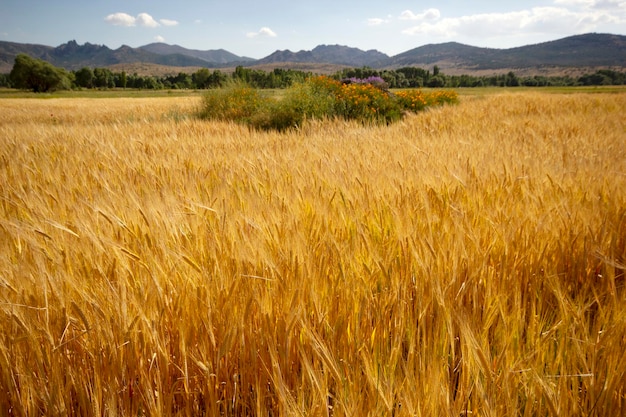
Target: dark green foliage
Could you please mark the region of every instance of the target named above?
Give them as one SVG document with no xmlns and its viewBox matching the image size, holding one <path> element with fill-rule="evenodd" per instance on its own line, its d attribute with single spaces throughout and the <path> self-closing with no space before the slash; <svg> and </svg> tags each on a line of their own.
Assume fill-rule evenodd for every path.
<svg viewBox="0 0 626 417">
<path fill-rule="evenodd" d="M 0 87 L 11 87 L 11 84 L 9 74 L 0 74 Z"/>
<path fill-rule="evenodd" d="M 74 72 L 75 78 L 75 82 L 76 86 L 84 88 L 93 88 L 94 74 L 93 69 L 86 67 Z"/>
<path fill-rule="evenodd" d="M 210 71 L 206 68 L 204 68 L 199 70 L 192 75 L 192 81 L 194 85 L 198 88 L 204 89 L 209 88 L 211 76 Z"/>
<path fill-rule="evenodd" d="M 71 85 L 70 75 L 63 69 L 57 68 L 42 60 L 32 58 L 23 54 L 16 56 L 14 66 L 9 76 L 12 84 L 15 88 L 31 90 L 35 92 L 46 92 L 58 90 L 69 89 Z"/>
<path fill-rule="evenodd" d="M 390 88 L 420 88 L 424 86 L 435 88 L 482 87 L 509 87 L 526 86 L 531 87 L 589 85 L 626 85 L 626 73 L 608 69 L 599 70 L 595 73 L 584 75 L 576 79 L 569 76 L 534 76 L 522 78 L 511 71 L 505 74 L 497 74 L 486 76 L 458 75 L 450 76 L 445 74 L 435 65 L 433 72 L 417 67 L 404 67 L 394 70 L 376 70 L 366 67 L 354 69 L 345 69 L 334 74 L 333 78 L 337 80 L 354 77 L 360 78 L 372 76 L 382 77 L 388 84 Z"/>
<path fill-rule="evenodd" d="M 616 71 L 605 69 L 607 70 L 599 70 L 593 74 L 588 74 L 583 76 L 579 78 L 579 83 L 582 85 L 622 85 L 626 84 L 626 73 L 621 73 Z"/>
<path fill-rule="evenodd" d="M 428 81 L 428 82 L 427 86 L 433 88 L 440 88 L 445 86 L 446 82 L 444 78 L 438 75 L 431 77 Z"/>
<path fill-rule="evenodd" d="M 511 86 L 515 87 L 520 85 L 520 83 L 518 78 L 512 71 L 506 74 L 505 85 L 510 87 Z"/>
<path fill-rule="evenodd" d="M 116 87 L 125 88 L 126 88 L 127 84 L 127 75 L 125 71 L 122 71 L 116 79 Z"/>
<path fill-rule="evenodd" d="M 97 88 L 111 88 L 115 87 L 114 75 L 109 69 L 103 68 L 95 68 L 93 72 L 94 74 L 93 82 L 93 86 Z"/>
<path fill-rule="evenodd" d="M 180 89 L 188 89 L 192 87 L 192 76 L 189 74 L 183 72 L 179 72 L 177 76 L 169 77 L 167 79 L 171 84 L 172 87 Z"/>
</svg>

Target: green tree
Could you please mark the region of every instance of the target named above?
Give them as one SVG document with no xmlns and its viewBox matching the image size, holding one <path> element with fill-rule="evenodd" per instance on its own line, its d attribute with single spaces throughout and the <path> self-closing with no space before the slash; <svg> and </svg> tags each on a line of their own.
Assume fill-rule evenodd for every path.
<svg viewBox="0 0 626 417">
<path fill-rule="evenodd" d="M 127 75 L 125 71 L 122 71 L 119 75 L 116 80 L 116 87 L 122 88 L 125 89 L 127 85 Z"/>
<path fill-rule="evenodd" d="M 408 82 L 408 86 L 414 88 L 421 87 L 428 81 L 429 77 L 429 72 L 421 68 L 415 67 L 403 67 L 396 70 L 399 73 L 404 74 L 405 78 Z"/>
<path fill-rule="evenodd" d="M 506 75 L 505 81 L 505 85 L 508 86 L 520 86 L 520 81 L 518 77 L 511 71 Z"/>
<path fill-rule="evenodd" d="M 427 86 L 433 88 L 437 88 L 444 87 L 445 85 L 445 81 L 443 77 L 439 75 L 431 77 L 430 77 Z"/>
<path fill-rule="evenodd" d="M 45 92 L 57 90 L 68 89 L 71 87 L 71 79 L 69 74 L 63 69 L 54 67 L 49 63 L 45 61 L 33 58 L 24 54 L 19 54 L 15 59 L 14 66 L 9 76 L 12 84 L 15 88 L 32 90 L 35 92 Z"/>
<path fill-rule="evenodd" d="M 92 68 L 84 67 L 79 70 L 75 72 L 75 83 L 78 87 L 89 88 L 93 88 L 94 72 L 90 69 Z"/>
<path fill-rule="evenodd" d="M 393 71 L 396 75 L 395 80 L 395 85 L 390 85 L 391 88 L 406 88 L 410 86 L 410 82 L 409 81 L 406 77 L 404 73 Z"/>
<path fill-rule="evenodd" d="M 539 86 L 539 82 L 538 82 L 537 78 L 533 77 L 528 77 L 521 80 L 521 84 L 528 87 L 535 87 Z"/>
<path fill-rule="evenodd" d="M 108 69 L 104 68 L 95 68 L 93 72 L 94 72 L 94 79 L 93 81 L 94 87 L 101 88 L 110 88 L 115 87 L 114 77 L 112 72 Z"/>
<path fill-rule="evenodd" d="M 237 66 L 233 74 L 233 78 L 237 80 L 240 80 L 246 83 L 250 81 L 250 70 L 245 68 L 242 66 Z"/>
<path fill-rule="evenodd" d="M 10 87 L 11 84 L 10 83 L 9 75 L 7 74 L 0 74 L 0 87 Z"/>
<path fill-rule="evenodd" d="M 204 89 L 209 88 L 210 84 L 211 76 L 210 70 L 206 68 L 202 68 L 192 74 L 192 82 L 195 87 L 200 89 Z"/>
<path fill-rule="evenodd" d="M 623 84 L 626 78 L 623 74 L 610 70 L 599 70 L 593 74 L 585 74 L 579 78 L 578 82 L 583 85 L 618 85 Z"/>
<path fill-rule="evenodd" d="M 131 88 L 135 88 L 140 89 L 144 88 L 144 78 L 136 73 L 133 74 L 133 75 L 129 77 L 129 81 L 128 84 Z"/>
<path fill-rule="evenodd" d="M 144 88 L 149 89 L 159 89 L 163 88 L 163 84 L 156 78 L 152 76 L 146 76 L 144 79 Z"/>
</svg>

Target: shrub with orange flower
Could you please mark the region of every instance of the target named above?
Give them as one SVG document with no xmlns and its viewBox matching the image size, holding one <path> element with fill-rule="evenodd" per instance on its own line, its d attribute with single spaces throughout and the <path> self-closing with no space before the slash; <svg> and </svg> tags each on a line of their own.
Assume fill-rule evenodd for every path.
<svg viewBox="0 0 626 417">
<path fill-rule="evenodd" d="M 396 99 L 398 103 L 403 110 L 408 111 L 417 112 L 423 110 L 427 105 L 427 98 L 423 91 L 419 90 L 404 90 L 395 93 Z"/>
<path fill-rule="evenodd" d="M 437 106 L 445 104 L 453 104 L 458 102 L 458 96 L 455 91 L 447 90 L 439 90 L 431 92 L 425 92 L 421 90 L 403 90 L 395 93 L 396 99 L 401 108 L 406 111 L 417 112 L 421 111 L 428 107 Z"/>
<path fill-rule="evenodd" d="M 353 119 L 371 122 L 391 122 L 401 118 L 401 111 L 392 95 L 388 92 L 371 84 L 353 83 L 348 84 L 342 84 L 340 89 L 337 93 L 336 115 L 348 119 Z"/>
<path fill-rule="evenodd" d="M 458 98 L 456 92 L 440 90 L 432 92 L 424 92 L 420 90 L 405 90 L 394 93 L 389 92 L 383 83 L 368 79 L 352 79 L 341 82 L 326 76 L 315 76 L 302 83 L 293 84 L 279 99 L 261 96 L 258 91 L 240 83 L 235 83 L 228 87 L 208 92 L 205 96 L 201 116 L 209 119 L 226 120 L 249 124 L 257 128 L 282 130 L 299 126 L 307 119 L 341 118 L 361 121 L 365 123 L 390 123 L 400 119 L 405 112 L 418 112 L 428 107 L 457 102 Z"/>
</svg>

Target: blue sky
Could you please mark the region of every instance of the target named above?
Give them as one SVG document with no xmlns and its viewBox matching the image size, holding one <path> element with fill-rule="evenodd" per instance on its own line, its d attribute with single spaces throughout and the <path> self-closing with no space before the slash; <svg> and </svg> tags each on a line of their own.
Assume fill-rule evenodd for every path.
<svg viewBox="0 0 626 417">
<path fill-rule="evenodd" d="M 148 0 L 111 0 L 103 1 L 81 0 L 0 0 L 0 40 L 57 46 L 70 40 L 106 45 L 114 49 L 124 44 L 135 47 L 154 42 L 164 42 L 202 50 L 223 48 L 237 55 L 258 58 L 266 56 L 278 49 L 309 50 L 320 44 L 338 44 L 367 49 L 376 49 L 389 55 L 394 55 L 425 44 L 455 41 L 475 46 L 505 48 L 547 41 L 587 32 L 626 34 L 626 0 L 532 0 L 524 2 L 483 0 L 469 2 L 460 0 L 410 1 L 393 0 L 348 2 L 321 0 L 302 2 L 275 0 L 256 1 L 248 0 L 225 1 L 189 0 L 170 1 Z"/>
</svg>

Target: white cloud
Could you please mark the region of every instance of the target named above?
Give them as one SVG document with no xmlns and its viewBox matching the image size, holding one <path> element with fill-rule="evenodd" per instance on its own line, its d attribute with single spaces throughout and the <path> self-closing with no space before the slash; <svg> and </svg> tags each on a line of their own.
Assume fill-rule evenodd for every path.
<svg viewBox="0 0 626 417">
<path fill-rule="evenodd" d="M 459 21 L 455 19 L 444 19 L 435 24 L 431 23 L 422 23 L 403 30 L 402 33 L 409 35 L 428 35 L 447 38 L 455 36 L 457 33 L 457 29 L 459 26 Z"/>
<path fill-rule="evenodd" d="M 123 12 L 119 12 L 106 16 L 104 20 L 109 23 L 116 26 L 124 26 L 128 27 L 139 26 L 153 28 L 161 26 L 175 26 L 179 24 L 179 21 L 168 19 L 161 19 L 157 22 L 149 13 L 140 13 L 135 17 Z"/>
<path fill-rule="evenodd" d="M 137 21 L 140 26 L 151 27 L 155 27 L 159 26 L 159 23 L 150 15 L 146 13 L 139 13 L 137 17 Z"/>
<path fill-rule="evenodd" d="M 411 10 L 407 10 L 403 11 L 400 15 L 400 20 L 436 20 L 440 18 L 441 14 L 439 10 L 435 8 L 429 8 L 418 14 L 413 13 Z"/>
<path fill-rule="evenodd" d="M 162 25 L 167 26 L 176 26 L 180 23 L 179 22 L 175 20 L 165 19 L 160 19 L 159 21 Z"/>
<path fill-rule="evenodd" d="M 263 27 L 257 32 L 249 32 L 245 35 L 249 38 L 253 38 L 261 36 L 266 37 L 277 37 L 277 35 L 274 31 L 267 27 Z"/>
<path fill-rule="evenodd" d="M 426 12 L 416 15 L 409 11 L 402 12 L 401 19 L 409 20 L 421 20 L 418 24 L 405 29 L 402 33 L 410 35 L 428 35 L 445 38 L 461 37 L 478 38 L 516 37 L 521 35 L 548 34 L 558 35 L 593 31 L 603 23 L 626 23 L 626 10 L 622 11 L 622 17 L 617 13 L 593 9 L 603 3 L 605 7 L 612 6 L 625 0 L 553 0 L 557 4 L 582 5 L 581 9 L 573 10 L 577 7 L 537 7 L 526 10 L 513 11 L 505 13 L 487 13 L 440 19 L 436 18 L 426 22 Z"/>
<path fill-rule="evenodd" d="M 165 42 L 165 38 L 162 36 L 158 35 L 154 37 L 154 40 L 157 42 Z"/>
<path fill-rule="evenodd" d="M 113 14 L 108 15 L 104 20 L 109 23 L 116 26 L 135 26 L 136 19 L 132 16 L 125 13 L 118 12 Z"/>
</svg>

